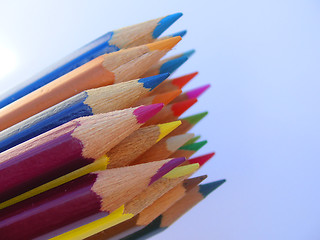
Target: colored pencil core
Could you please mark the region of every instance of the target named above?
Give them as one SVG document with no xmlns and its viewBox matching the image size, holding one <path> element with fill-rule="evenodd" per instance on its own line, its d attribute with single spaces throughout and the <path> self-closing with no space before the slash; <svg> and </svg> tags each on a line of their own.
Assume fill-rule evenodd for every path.
<svg viewBox="0 0 320 240">
<path fill-rule="evenodd" d="M 139 79 L 138 82 L 144 83 L 143 84 L 144 88 L 149 88 L 150 90 L 148 91 L 151 91 L 167 78 L 170 74 L 168 73 L 164 73 L 162 74 L 161 74 L 144 78 Z"/>
<path fill-rule="evenodd" d="M 191 90 L 187 92 L 186 91 L 186 95 L 187 95 L 189 99 L 192 98 L 197 98 L 207 90 L 210 86 L 210 84 L 207 84 L 207 85 Z"/>
<path fill-rule="evenodd" d="M 173 104 L 171 108 L 175 116 L 179 117 L 181 115 L 193 105 L 197 102 L 197 99 L 190 99 L 188 100 L 176 103 Z"/>
<path fill-rule="evenodd" d="M 153 116 L 157 113 L 163 108 L 164 104 L 160 103 L 159 104 L 155 104 L 146 106 L 142 106 L 134 110 L 134 115 L 136 115 L 137 121 L 139 123 L 144 123 Z"/>
<path fill-rule="evenodd" d="M 159 142 L 160 140 L 171 132 L 179 126 L 181 125 L 181 121 L 173 121 L 175 122 L 171 122 L 162 124 L 158 124 L 160 130 L 160 134 L 156 142 Z"/>
<path fill-rule="evenodd" d="M 167 16 L 160 20 L 157 26 L 154 30 L 152 36 L 154 39 L 157 38 L 170 26 L 178 19 L 184 14 L 180 13 L 176 13 Z"/>
<path fill-rule="evenodd" d="M 184 63 L 188 60 L 188 57 L 184 56 L 181 56 L 181 57 L 167 61 L 168 62 L 163 63 L 161 67 L 160 68 L 159 73 L 172 73 L 176 70 Z"/>
<path fill-rule="evenodd" d="M 180 157 L 182 158 L 177 158 L 173 159 L 170 161 L 164 164 L 151 179 L 149 185 L 150 185 L 157 180 L 163 176 L 171 170 L 173 169 L 182 163 L 186 160 L 184 157 Z"/>
<path fill-rule="evenodd" d="M 201 167 L 203 165 L 215 155 L 215 153 L 212 153 L 204 155 L 194 158 L 188 160 L 189 163 L 199 163 Z"/>
</svg>

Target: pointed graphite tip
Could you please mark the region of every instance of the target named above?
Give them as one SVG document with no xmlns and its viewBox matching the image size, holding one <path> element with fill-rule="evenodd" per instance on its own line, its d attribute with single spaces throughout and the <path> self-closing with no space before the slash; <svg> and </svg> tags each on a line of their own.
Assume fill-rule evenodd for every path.
<svg viewBox="0 0 320 240">
<path fill-rule="evenodd" d="M 182 38 L 179 36 L 171 38 L 162 40 L 147 44 L 146 46 L 148 47 L 150 51 L 159 50 L 171 50 Z M 161 73 L 165 73 L 169 71 L 165 71 Z"/>
<path fill-rule="evenodd" d="M 210 193 L 219 187 L 225 182 L 227 181 L 224 179 L 222 180 L 221 180 L 205 184 L 203 184 L 199 185 L 199 192 L 204 196 L 202 197 L 207 197 Z"/>
<path fill-rule="evenodd" d="M 210 84 L 209 84 L 202 86 L 198 88 L 196 88 L 192 90 L 186 92 L 186 96 L 187 95 L 189 99 L 192 98 L 197 98 L 205 92 L 210 86 Z"/>
<path fill-rule="evenodd" d="M 154 104 L 145 106 L 141 106 L 136 108 L 133 113 L 136 117 L 138 123 L 144 123 L 156 114 L 163 108 L 164 104 L 160 103 L 156 104 Z"/>
<path fill-rule="evenodd" d="M 193 105 L 197 102 L 197 99 L 189 99 L 187 100 L 172 104 L 171 107 L 171 109 L 175 116 L 178 117 L 181 115 Z"/>
<path fill-rule="evenodd" d="M 197 136 L 196 136 L 192 138 L 187 142 L 183 145 L 188 145 L 194 143 L 199 139 L 200 139 L 201 136 L 199 135 Z"/>
<path fill-rule="evenodd" d="M 189 163 L 199 163 L 200 165 L 201 166 L 202 166 L 215 155 L 214 151 L 213 153 L 211 153 L 204 155 L 194 158 L 188 160 Z"/>
<path fill-rule="evenodd" d="M 189 74 L 176 78 L 172 79 L 172 84 L 177 86 L 181 89 L 191 80 L 198 74 L 198 72 L 194 72 L 194 73 Z"/>
<path fill-rule="evenodd" d="M 152 176 L 149 185 L 150 185 L 157 180 L 181 164 L 186 161 L 186 158 L 182 157 L 181 158 L 177 158 L 171 159 L 160 167 L 155 175 Z"/>
<path fill-rule="evenodd" d="M 186 145 L 183 146 L 178 149 L 182 150 L 197 151 L 203 147 L 203 146 L 207 144 L 207 141 L 205 140 L 203 141 L 197 142 L 192 144 Z"/>
<path fill-rule="evenodd" d="M 166 61 L 168 62 L 163 63 L 161 67 L 160 68 L 159 72 L 162 73 L 167 72 L 171 74 L 175 71 L 184 63 L 188 60 L 188 57 L 184 56 L 182 56 L 177 58 Z"/>
<path fill-rule="evenodd" d="M 139 79 L 138 81 L 139 83 L 143 83 L 143 87 L 149 89 L 149 91 L 151 91 L 166 79 L 171 74 L 167 73 L 162 73 L 164 74 L 161 74 L 144 78 Z"/>
<path fill-rule="evenodd" d="M 172 34 L 170 34 L 170 37 L 174 37 L 178 36 L 183 37 L 186 35 L 187 31 L 188 30 L 183 30 Z"/>
<path fill-rule="evenodd" d="M 197 114 L 187 117 L 186 117 L 181 120 L 185 120 L 187 121 L 191 124 L 194 125 L 196 124 L 205 117 L 208 113 L 207 111 L 205 112 L 204 112 Z"/>
<path fill-rule="evenodd" d="M 207 175 L 203 175 L 201 176 L 192 178 L 184 180 L 183 182 L 183 186 L 186 190 L 187 191 L 191 190 L 193 188 L 198 185 L 204 180 L 207 178 Z"/>
<path fill-rule="evenodd" d="M 183 166 L 177 167 L 172 170 L 163 176 L 163 178 L 172 179 L 181 177 L 192 174 L 193 173 L 198 169 L 199 169 L 200 165 L 196 163 L 194 164 L 190 164 Z"/>
<path fill-rule="evenodd" d="M 162 124 L 158 124 L 159 129 L 160 133 L 158 138 L 156 142 L 160 141 L 160 140 L 166 136 L 175 129 L 179 126 L 181 125 L 181 121 L 175 121 L 171 122 Z"/>
<path fill-rule="evenodd" d="M 157 38 L 167 29 L 177 20 L 184 14 L 180 13 L 175 13 L 173 14 L 172 14 L 162 18 L 158 23 L 156 27 L 153 32 L 152 36 L 154 39 Z"/>
<path fill-rule="evenodd" d="M 181 89 L 177 89 L 179 90 L 169 91 L 171 92 L 166 92 L 161 94 L 155 95 L 154 100 L 153 98 L 153 103 L 164 103 L 166 105 L 168 104 L 178 96 L 182 93 Z"/>
</svg>

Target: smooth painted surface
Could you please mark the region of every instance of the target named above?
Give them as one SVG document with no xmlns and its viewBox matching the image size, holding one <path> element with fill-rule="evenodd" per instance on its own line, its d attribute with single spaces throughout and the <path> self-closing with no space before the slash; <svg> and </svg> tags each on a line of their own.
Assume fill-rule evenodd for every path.
<svg viewBox="0 0 320 240">
<path fill-rule="evenodd" d="M 1 92 L 7 90 L 111 29 L 115 29 L 180 11 L 185 14 L 164 35 L 187 29 L 188 33 L 171 54 L 176 54 L 195 48 L 196 52 L 172 77 L 199 71 L 199 75 L 186 85 L 187 90 L 210 83 L 212 87 L 199 98 L 199 102 L 182 116 L 186 116 L 208 110 L 209 114 L 193 129 L 209 142 L 195 156 L 215 151 L 217 155 L 199 170 L 199 175 L 209 173 L 207 182 L 226 178 L 226 183 L 171 227 L 152 239 L 157 240 L 193 239 L 254 240 L 284 240 L 319 239 L 320 202 L 319 185 L 319 141 L 320 123 L 319 102 L 320 75 L 319 71 L 320 53 L 319 42 L 320 2 L 313 0 L 290 0 L 194 1 L 172 1 L 164 0 L 160 2 L 140 1 L 121 1 L 122 8 L 118 8 L 118 2 L 102 1 L 74 1 L 4 1 L 0 5 L 0 45 L 10 48 L 17 55 L 18 61 L 16 71 L 0 80 Z"/>
</svg>

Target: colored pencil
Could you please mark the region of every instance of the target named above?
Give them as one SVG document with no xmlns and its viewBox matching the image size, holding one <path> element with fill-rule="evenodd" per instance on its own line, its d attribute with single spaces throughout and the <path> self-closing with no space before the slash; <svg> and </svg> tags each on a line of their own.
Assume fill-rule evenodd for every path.
<svg viewBox="0 0 320 240">
<path fill-rule="evenodd" d="M 166 106 L 157 114 L 152 118 L 146 122 L 144 126 L 152 125 L 160 123 L 174 121 L 176 120 L 186 111 L 197 102 L 197 99 L 192 99 L 188 100 L 176 103 L 170 104 Z"/>
<path fill-rule="evenodd" d="M 30 139 L 76 118 L 84 116 L 89 116 L 94 114 L 105 113 L 116 110 L 120 110 L 132 106 L 137 101 L 143 97 L 169 75 L 167 73 L 147 78 L 143 78 L 113 85 L 88 90 L 80 93 L 39 113 L 0 132 L 0 152 L 4 151 L 14 146 Z"/>
<path fill-rule="evenodd" d="M 130 165 L 136 158 L 145 152 L 153 146 L 160 141 L 172 131 L 178 127 L 182 123 L 179 121 L 172 122 L 163 124 L 153 125 L 146 127 L 141 128 L 131 134 L 123 140 L 117 145 L 109 151 L 106 155 L 108 159 L 108 168 L 114 168 L 126 166 Z M 166 158 L 162 158 L 161 160 Z"/>
<path fill-rule="evenodd" d="M 200 121 L 209 113 L 207 112 L 204 112 L 197 114 L 187 117 L 179 119 L 182 123 L 178 128 L 171 133 L 170 132 L 170 136 L 172 136 L 186 133 L 187 132 L 190 130 Z"/>
<path fill-rule="evenodd" d="M 187 164 L 191 164 L 198 163 L 200 166 L 201 167 L 215 155 L 214 151 L 213 153 L 205 154 L 206 155 L 201 155 L 201 156 L 190 159 L 189 159 L 184 163 Z"/>
<path fill-rule="evenodd" d="M 169 104 L 170 103 L 177 97 L 181 94 L 182 91 L 180 89 L 178 90 L 171 91 L 164 93 L 147 97 L 139 100 L 134 106 L 147 105 L 158 103 L 162 103 L 165 105 Z"/>
<path fill-rule="evenodd" d="M 0 131 L 5 129 L 44 110 L 85 90 L 131 80 L 141 76 L 151 65 L 159 59 L 181 40 L 181 37 L 177 37 L 141 46 L 123 50 L 113 53 L 102 55 L 48 84 L 25 96 L 0 110 Z"/>
<path fill-rule="evenodd" d="M 199 135 L 194 137 L 184 144 L 184 145 L 188 145 L 194 143 L 199 139 L 200 139 L 201 136 Z"/>
<path fill-rule="evenodd" d="M 148 150 L 146 151 L 138 157 L 131 163 L 132 165 L 137 164 L 145 163 L 159 160 L 164 159 L 171 155 L 179 149 L 179 147 L 183 146 L 184 143 L 191 139 L 194 135 L 194 134 L 187 133 L 187 134 L 178 135 L 170 137 L 166 137 L 164 138 Z"/>
<path fill-rule="evenodd" d="M 159 141 L 182 123 L 179 121 L 178 121 L 141 128 L 135 131 L 119 143 L 107 153 L 97 159 L 93 160 L 93 162 L 81 168 L 55 179 L 8 200 L 0 204 L 0 209 L 4 208 L 29 198 L 73 180 L 89 173 L 96 171 L 119 167 L 127 166 L 133 160 Z"/>
<path fill-rule="evenodd" d="M 202 141 L 194 143 L 187 145 L 181 147 L 171 155 L 170 156 L 170 157 L 183 156 L 187 158 L 188 159 L 205 145 L 207 144 L 207 141 L 205 140 L 203 141 Z"/>
<path fill-rule="evenodd" d="M 183 93 L 172 101 L 172 103 L 174 103 L 184 101 L 190 99 L 197 98 L 203 94 L 210 86 L 210 84 L 209 84 L 202 86 Z"/>
<path fill-rule="evenodd" d="M 146 77 L 147 77 L 163 73 L 168 73 L 172 74 L 175 71 L 191 57 L 195 51 L 193 50 L 191 50 L 184 53 L 172 56 L 164 59 L 155 64 L 147 71 L 141 76 Z"/>
<path fill-rule="evenodd" d="M 188 30 L 183 30 L 181 31 L 167 35 L 153 40 L 155 41 L 159 41 L 174 37 L 181 36 L 179 37 L 184 37 L 186 35 L 187 31 Z"/>
<path fill-rule="evenodd" d="M 188 74 L 177 78 L 169 79 L 166 80 L 157 86 L 150 94 L 151 96 L 167 92 L 169 91 L 181 89 L 199 73 L 197 72 L 193 72 L 195 73 Z"/>
<path fill-rule="evenodd" d="M 165 230 L 176 221 L 183 215 L 192 208 L 205 198 L 213 191 L 223 184 L 226 180 L 221 180 L 205 184 L 202 184 L 197 187 L 192 188 L 182 199 L 177 202 L 157 218 L 144 228 L 128 236 L 121 238 L 121 240 L 139 240 L 146 239 L 155 235 Z"/>
<path fill-rule="evenodd" d="M 3 209 L 0 218 L 0 236 L 4 239 L 30 239 L 64 227 L 71 224 L 79 225 L 107 215 L 114 211 L 146 189 L 150 185 L 174 168 L 183 162 L 185 158 L 172 159 L 141 165 L 107 170 L 89 174 L 51 190 L 10 207 Z"/>
<path fill-rule="evenodd" d="M 46 69 L 37 75 L 27 80 L 25 85 L 20 86 L 3 96 L 0 102 L 0 108 L 1 108 L 30 93 L 43 86 L 60 77 L 84 64 L 103 54 L 117 51 L 123 48 L 127 48 L 149 43 L 156 39 L 171 25 L 182 16 L 181 12 L 163 17 L 113 31 L 109 32 L 84 46 L 75 52 Z M 174 36 L 184 35 L 186 32 L 179 32 Z"/>
<path fill-rule="evenodd" d="M 182 167 L 178 167 L 174 169 L 165 175 L 160 179 L 133 198 L 128 202 L 109 215 L 72 230 L 52 238 L 52 240 L 72 240 L 83 239 L 91 236 L 97 233 L 129 219 L 140 213 L 144 209 L 149 206 L 155 201 L 177 185 L 184 180 L 191 174 L 198 169 L 199 165 L 197 164 L 193 164 Z M 179 168 L 178 175 L 176 173 L 177 168 Z"/>
<path fill-rule="evenodd" d="M 0 202 L 2 202 L 68 173 L 80 168 L 91 163 L 115 146 L 134 131 L 138 129 L 146 120 L 154 115 L 162 108 L 163 104 L 156 104 L 141 107 L 125 109 L 103 114 L 79 118 L 71 121 L 14 147 L 0 154 Z"/>
<path fill-rule="evenodd" d="M 185 196 L 187 192 L 196 186 L 206 178 L 206 175 L 198 177 L 184 180 L 151 204 L 151 205 L 147 207 L 136 216 L 128 220 L 96 234 L 86 239 L 91 240 L 118 239 L 131 234 L 141 229 L 149 224 L 156 218 L 164 212 L 169 208 L 176 202 Z"/>
</svg>

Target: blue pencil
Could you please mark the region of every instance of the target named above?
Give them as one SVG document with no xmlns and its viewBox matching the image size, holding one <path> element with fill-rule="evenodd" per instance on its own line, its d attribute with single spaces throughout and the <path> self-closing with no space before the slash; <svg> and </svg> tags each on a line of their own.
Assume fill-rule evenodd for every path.
<svg viewBox="0 0 320 240">
<path fill-rule="evenodd" d="M 109 32 L 86 45 L 42 72 L 26 81 L 26 84 L 22 86 L 21 85 L 5 94 L 0 101 L 0 108 L 1 108 L 9 104 L 41 87 L 63 75 L 69 72 L 93 59 L 103 54 L 117 51 L 121 49 L 145 44 L 153 41 L 157 38 L 171 25 L 179 18 L 182 16 L 182 13 L 176 13 L 167 16 L 124 28 L 115 31 Z M 177 34 L 186 34 L 183 31 Z"/>
<path fill-rule="evenodd" d="M 88 116 L 95 114 L 104 113 L 112 111 L 119 110 L 130 107 L 138 100 L 145 96 L 169 76 L 169 74 L 163 74 L 145 78 L 143 78 L 126 82 L 84 91 L 60 103 L 37 114 L 11 127 L 0 132 L 0 153 L 19 144 L 43 133 L 79 117 Z"/>
<path fill-rule="evenodd" d="M 151 67 L 143 76 L 143 77 L 147 77 L 163 73 L 168 73 L 172 74 L 174 72 L 190 58 L 195 52 L 195 50 L 189 50 L 189 51 L 179 54 L 166 58 L 160 61 L 156 64 Z"/>
</svg>

